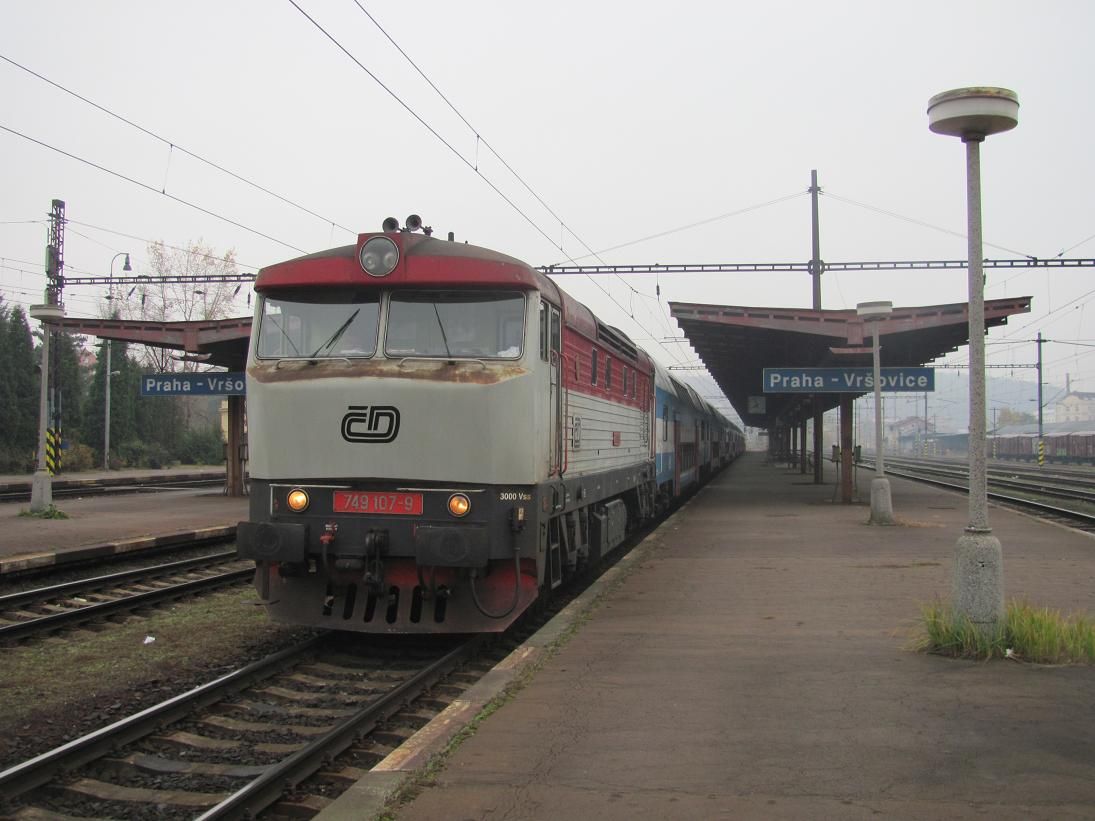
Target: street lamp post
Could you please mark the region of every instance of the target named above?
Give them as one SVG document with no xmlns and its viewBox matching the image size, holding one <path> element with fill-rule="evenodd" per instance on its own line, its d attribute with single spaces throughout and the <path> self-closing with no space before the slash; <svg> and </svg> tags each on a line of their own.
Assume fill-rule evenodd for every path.
<svg viewBox="0 0 1095 821">
<path fill-rule="evenodd" d="M 111 347 L 110 340 L 108 339 L 103 342 L 106 348 L 105 365 L 105 395 L 103 469 L 109 471 L 110 427 L 111 389 Z M 113 281 L 113 264 L 120 257 L 125 257 L 122 271 L 131 271 L 130 258 L 128 253 L 120 252 L 111 259 L 107 300 L 110 302 L 110 310 L 111 318 L 117 318 L 117 311 L 114 306 Z"/>
<path fill-rule="evenodd" d="M 862 319 L 873 324 L 873 375 L 875 410 L 875 437 L 876 441 L 875 476 L 871 483 L 871 502 L 870 523 L 876 525 L 893 525 L 895 521 L 893 515 L 891 490 L 889 482 L 884 473 L 884 439 L 883 428 L 884 420 L 881 396 L 880 339 L 880 321 L 892 313 L 892 303 L 888 301 L 858 303 L 857 314 Z"/>
<path fill-rule="evenodd" d="M 983 631 L 992 632 L 1004 622 L 1004 592 L 1002 546 L 988 526 L 987 509 L 984 286 L 982 259 L 980 164 L 979 146 L 986 136 L 1014 128 L 1018 120 L 1018 97 L 1008 89 L 989 87 L 973 87 L 952 90 L 932 96 L 928 104 L 929 129 L 936 133 L 960 137 L 966 146 L 970 373 L 969 378 L 969 524 L 957 543 L 953 582 L 954 605 L 957 612 Z"/>
</svg>

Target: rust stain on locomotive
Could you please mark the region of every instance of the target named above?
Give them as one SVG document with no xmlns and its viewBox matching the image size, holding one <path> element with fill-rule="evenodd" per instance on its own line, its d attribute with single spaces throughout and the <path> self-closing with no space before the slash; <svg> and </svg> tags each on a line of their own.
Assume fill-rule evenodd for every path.
<svg viewBox="0 0 1095 821">
<path fill-rule="evenodd" d="M 475 360 L 461 360 L 438 362 L 417 361 L 408 363 L 386 360 L 346 364 L 346 362 L 284 363 L 279 367 L 272 365 L 252 365 L 246 370 L 250 377 L 263 384 L 284 383 L 333 378 L 398 378 L 464 384 L 496 384 L 531 373 L 528 369 L 514 365 L 485 364 Z"/>
</svg>

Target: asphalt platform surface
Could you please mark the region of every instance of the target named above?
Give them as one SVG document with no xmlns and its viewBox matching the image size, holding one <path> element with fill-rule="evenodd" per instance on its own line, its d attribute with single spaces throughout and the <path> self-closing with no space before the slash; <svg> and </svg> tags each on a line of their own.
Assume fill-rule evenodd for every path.
<svg viewBox="0 0 1095 821">
<path fill-rule="evenodd" d="M 65 519 L 44 519 L 18 515 L 29 509 L 29 502 L 0 503 L 0 579 L 7 573 L 182 542 L 198 537 L 232 537 L 237 523 L 247 516 L 248 499 L 226 497 L 221 486 L 196 489 L 161 489 L 143 493 L 54 497 L 54 505 L 69 517 Z M 172 468 L 160 470 L 110 471 L 60 475 L 56 481 L 81 481 L 90 483 L 128 479 L 136 483 L 147 477 L 185 479 L 224 476 L 223 468 Z M 0 486 L 13 487 L 30 484 L 30 476 L 0 476 Z"/>
<path fill-rule="evenodd" d="M 1095 818 L 1095 668 L 1042 666 L 1012 661 L 959 661 L 912 652 L 907 645 L 922 602 L 949 595 L 953 548 L 967 521 L 967 497 L 894 478 L 892 484 L 897 527 L 868 527 L 869 506 L 833 503 L 834 485 L 814 486 L 804 475 L 749 454 L 717 478 L 635 550 L 625 571 L 557 634 L 559 646 L 526 675 L 515 694 L 482 722 L 425 780 L 416 798 L 395 813 L 400 821 L 447 819 L 636 819 Z M 1095 610 L 1095 538 L 993 507 L 989 521 L 1003 546 L 1007 596 L 1067 612 Z M 380 764 L 394 777 L 387 783 L 375 776 L 331 806 L 320 818 L 369 818 L 373 802 L 442 748 L 452 733 L 432 733 L 428 724 L 411 768 L 395 760 Z M 860 495 L 869 495 L 869 473 L 860 472 Z"/>
</svg>

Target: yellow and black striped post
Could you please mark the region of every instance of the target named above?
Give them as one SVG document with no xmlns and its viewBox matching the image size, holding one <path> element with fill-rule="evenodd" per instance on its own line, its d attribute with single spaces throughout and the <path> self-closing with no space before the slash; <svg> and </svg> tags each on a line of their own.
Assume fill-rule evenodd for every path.
<svg viewBox="0 0 1095 821">
<path fill-rule="evenodd" d="M 1038 447 L 1038 462 L 1039 466 L 1043 466 L 1045 461 L 1045 445 L 1043 440 L 1039 439 L 1037 447 Z"/>
<path fill-rule="evenodd" d="M 61 465 L 60 436 L 58 431 L 53 428 L 46 428 L 46 466 L 50 476 L 55 475 L 59 472 Z"/>
</svg>

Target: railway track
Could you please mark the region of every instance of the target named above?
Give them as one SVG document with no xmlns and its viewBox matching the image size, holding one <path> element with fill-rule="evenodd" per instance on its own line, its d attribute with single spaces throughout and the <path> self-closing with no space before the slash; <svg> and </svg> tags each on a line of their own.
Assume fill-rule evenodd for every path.
<svg viewBox="0 0 1095 821">
<path fill-rule="evenodd" d="M 1024 480 L 1015 476 L 1013 471 L 1004 471 L 1002 477 L 997 470 L 990 470 L 988 477 L 988 498 L 994 502 L 1081 530 L 1095 533 L 1095 493 L 1072 486 L 1059 486 L 1043 480 L 1049 477 L 1037 476 L 1040 481 Z M 886 459 L 886 474 L 927 483 L 968 494 L 968 471 L 950 467 L 925 466 L 918 463 Z M 859 466 L 873 468 L 873 461 L 862 461 Z M 999 489 L 1010 489 L 1007 494 Z M 1054 504 L 1045 499 L 1057 500 Z"/>
<path fill-rule="evenodd" d="M 276 817 L 307 817 L 317 812 L 481 676 L 492 662 L 484 661 L 481 669 L 461 673 L 482 649 L 486 639 L 417 642 L 408 653 L 407 644 L 333 633 L 289 648 L 0 773 L 0 793 L 7 803 L 4 814 L 12 819 L 74 818 L 194 818 L 211 819 L 253 817 L 268 807 Z"/>
<path fill-rule="evenodd" d="M 1020 463 L 991 460 L 987 463 L 987 472 L 990 478 L 1028 482 L 1033 484 L 1043 483 L 1065 487 L 1091 488 L 1095 484 L 1095 469 L 1087 467 L 1070 467 L 1058 465 L 1048 465 L 1038 467 Z M 886 463 L 928 471 L 952 472 L 956 475 L 965 476 L 969 463 L 961 460 L 921 459 L 887 456 Z"/>
<path fill-rule="evenodd" d="M 135 482 L 133 477 L 123 477 L 86 480 L 74 479 L 70 480 L 60 479 L 51 482 L 51 493 L 54 498 L 86 497 L 100 495 L 147 493 L 224 486 L 226 477 L 214 475 L 195 477 L 150 477 Z M 17 484 L 0 485 L 0 503 L 30 501 L 31 493 L 29 484 L 21 482 Z"/>
<path fill-rule="evenodd" d="M 0 596 L 0 642 L 21 640 L 156 604 L 247 581 L 254 575 L 253 562 L 238 560 L 234 549 L 199 557 L 21 591 Z"/>
</svg>

